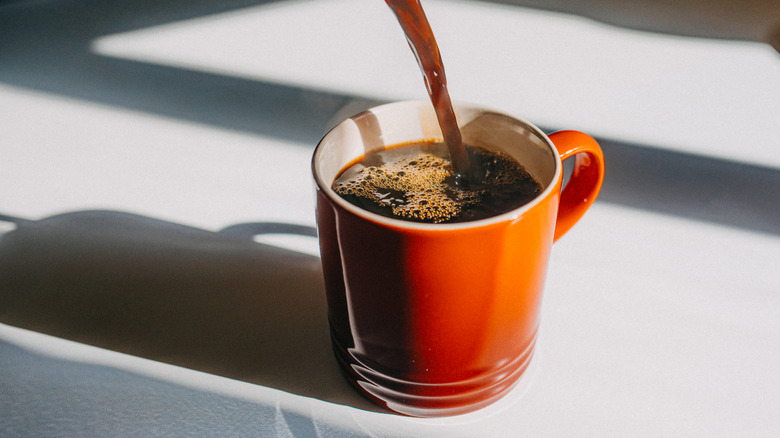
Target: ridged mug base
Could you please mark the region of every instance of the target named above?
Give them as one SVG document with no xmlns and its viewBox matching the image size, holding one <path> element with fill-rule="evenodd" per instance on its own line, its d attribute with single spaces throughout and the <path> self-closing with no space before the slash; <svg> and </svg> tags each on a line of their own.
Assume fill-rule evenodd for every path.
<svg viewBox="0 0 780 438">
<path fill-rule="evenodd" d="M 424 383 L 400 379 L 378 372 L 360 361 L 357 357 L 341 346 L 336 339 L 332 339 L 333 350 L 343 373 L 349 382 L 363 395 L 378 405 L 400 414 L 416 417 L 438 417 L 460 415 L 475 411 L 494 403 L 512 390 L 528 367 L 533 355 L 535 341 L 535 337 L 528 347 L 513 361 L 489 373 L 462 381 L 443 383 Z"/>
</svg>

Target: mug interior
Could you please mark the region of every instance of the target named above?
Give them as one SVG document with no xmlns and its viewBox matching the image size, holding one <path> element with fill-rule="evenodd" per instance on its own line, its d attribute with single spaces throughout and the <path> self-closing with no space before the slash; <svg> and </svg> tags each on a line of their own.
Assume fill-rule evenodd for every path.
<svg viewBox="0 0 780 438">
<path fill-rule="evenodd" d="M 434 110 L 429 101 L 408 101 L 387 104 L 371 109 L 347 119 L 335 127 L 321 140 L 314 153 L 312 167 L 316 182 L 330 198 L 349 209 L 372 217 L 381 222 L 390 221 L 416 227 L 421 224 L 395 219 L 391 219 L 370 213 L 345 201 L 330 188 L 336 178 L 345 167 L 373 150 L 415 141 L 442 141 L 442 136 Z M 463 139 L 465 144 L 505 153 L 519 162 L 542 184 L 543 192 L 532 201 L 499 217 L 528 208 L 552 190 L 561 173 L 561 162 L 557 151 L 544 133 L 531 124 L 497 111 L 466 103 L 455 103 L 454 108 Z M 462 222 L 457 224 L 422 224 L 426 226 L 466 225 L 470 222 Z M 480 222 L 494 219 L 490 218 L 475 222 Z"/>
</svg>

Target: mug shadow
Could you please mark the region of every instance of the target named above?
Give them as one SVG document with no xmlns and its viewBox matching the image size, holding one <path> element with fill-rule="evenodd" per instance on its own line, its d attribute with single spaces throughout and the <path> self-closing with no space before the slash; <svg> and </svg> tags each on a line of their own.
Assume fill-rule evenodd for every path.
<svg viewBox="0 0 780 438">
<path fill-rule="evenodd" d="M 344 381 L 331 350 L 320 258 L 256 242 L 252 238 L 262 233 L 313 234 L 313 228 L 273 223 L 242 224 L 213 232 L 142 216 L 114 211 L 77 211 L 33 221 L 16 220 L 16 228 L 0 236 L 0 322 L 6 324 L 149 359 L 282 390 L 286 392 L 362 409 L 385 412 L 361 397 Z"/>
</svg>

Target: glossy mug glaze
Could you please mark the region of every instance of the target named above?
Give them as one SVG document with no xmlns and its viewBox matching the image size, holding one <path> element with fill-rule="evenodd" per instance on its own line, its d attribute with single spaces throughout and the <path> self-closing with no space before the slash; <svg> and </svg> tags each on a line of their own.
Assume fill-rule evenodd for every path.
<svg viewBox="0 0 780 438">
<path fill-rule="evenodd" d="M 346 378 L 367 397 L 390 410 L 413 416 L 440 416 L 466 413 L 488 405 L 509 391 L 527 368 L 533 353 L 551 244 L 576 223 L 594 201 L 603 182 L 604 162 L 601 148 L 588 134 L 564 130 L 547 136 L 533 125 L 502 113 L 467 103 L 455 104 L 455 110 L 465 144 L 501 151 L 517 159 L 543 185 L 543 192 L 528 204 L 506 213 L 483 220 L 453 224 L 424 224 L 382 217 L 348 203 L 331 189 L 332 182 L 345 167 L 373 149 L 414 141 L 442 138 L 436 117 L 428 101 L 408 101 L 379 106 L 343 121 L 322 138 L 313 155 L 312 166 L 317 196 L 317 220 L 333 349 Z M 574 170 L 562 194 L 562 159 L 575 159 Z"/>
</svg>

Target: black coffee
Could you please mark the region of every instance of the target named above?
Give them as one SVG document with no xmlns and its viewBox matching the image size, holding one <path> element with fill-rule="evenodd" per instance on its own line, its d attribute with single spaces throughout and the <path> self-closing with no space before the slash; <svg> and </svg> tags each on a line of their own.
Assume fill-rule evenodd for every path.
<svg viewBox="0 0 780 438">
<path fill-rule="evenodd" d="M 350 203 L 371 212 L 387 217 L 417 222 L 436 223 L 451 223 L 478 220 L 501 214 L 519 207 L 532 200 L 542 191 L 542 187 L 520 163 L 504 154 L 483 149 L 467 146 L 472 178 L 466 181 L 455 177 L 446 145 L 442 143 L 420 143 L 392 147 L 369 153 L 358 162 L 347 166 L 332 184 L 333 190 Z"/>
</svg>

